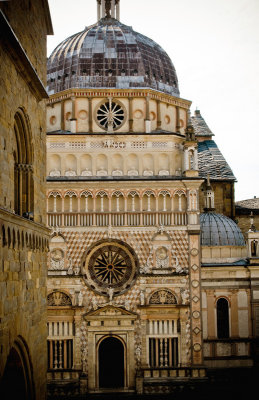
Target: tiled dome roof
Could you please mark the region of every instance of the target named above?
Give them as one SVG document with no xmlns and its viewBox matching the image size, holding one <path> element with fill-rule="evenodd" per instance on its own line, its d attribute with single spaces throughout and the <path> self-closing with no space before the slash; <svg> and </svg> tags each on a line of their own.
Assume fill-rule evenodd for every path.
<svg viewBox="0 0 259 400">
<path fill-rule="evenodd" d="M 231 219 L 223 215 L 211 212 L 206 213 L 202 213 L 200 216 L 201 236 L 201 246 L 245 246 L 244 238 L 239 228 L 235 222 Z"/>
<path fill-rule="evenodd" d="M 115 19 L 106 17 L 101 19 L 98 23 L 68 38 L 59 44 L 48 59 L 47 89 L 49 94 L 72 88 L 152 88 L 179 97 L 178 81 L 175 69 L 168 55 L 157 43 Z"/>
</svg>

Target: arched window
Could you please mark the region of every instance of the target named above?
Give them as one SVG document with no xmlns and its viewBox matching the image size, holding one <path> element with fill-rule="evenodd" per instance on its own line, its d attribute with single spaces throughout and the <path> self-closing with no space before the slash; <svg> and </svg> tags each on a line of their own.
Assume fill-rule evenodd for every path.
<svg viewBox="0 0 259 400">
<path fill-rule="evenodd" d="M 224 298 L 220 298 L 217 302 L 217 337 L 220 339 L 224 339 L 229 338 L 229 305 L 228 301 Z"/>
<path fill-rule="evenodd" d="M 14 131 L 16 140 L 14 154 L 14 207 L 15 213 L 30 219 L 33 219 L 34 203 L 34 189 L 33 180 L 32 157 L 31 132 L 28 118 L 22 109 L 18 109 L 14 117 Z"/>
</svg>

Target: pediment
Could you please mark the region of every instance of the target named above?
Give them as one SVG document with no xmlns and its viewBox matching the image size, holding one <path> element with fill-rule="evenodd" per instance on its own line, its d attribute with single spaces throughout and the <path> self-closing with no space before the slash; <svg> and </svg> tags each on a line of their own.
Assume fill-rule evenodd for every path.
<svg viewBox="0 0 259 400">
<path fill-rule="evenodd" d="M 111 305 L 106 305 L 106 306 L 98 308 L 97 310 L 93 310 L 86 314 L 85 315 L 86 319 L 88 317 L 120 317 L 120 318 L 124 317 L 128 318 L 129 317 L 136 318 L 136 314 L 133 313 L 129 311 L 124 308 Z"/>
</svg>

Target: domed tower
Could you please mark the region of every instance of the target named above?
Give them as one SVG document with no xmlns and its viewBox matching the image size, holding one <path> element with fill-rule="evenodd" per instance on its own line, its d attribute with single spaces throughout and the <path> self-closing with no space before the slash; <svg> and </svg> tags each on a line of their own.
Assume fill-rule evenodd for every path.
<svg viewBox="0 0 259 400">
<path fill-rule="evenodd" d="M 53 51 L 48 61 L 48 91 L 50 96 L 47 112 L 47 181 L 48 223 L 52 230 L 52 238 L 50 243 L 48 296 L 49 316 L 49 368 L 55 378 L 55 369 L 75 370 L 82 387 L 86 384 L 89 391 L 118 387 L 141 392 L 155 389 L 148 384 L 150 378 L 157 376 L 162 381 L 164 376 L 185 380 L 191 376 L 200 378 L 204 376 L 202 347 L 200 285 L 199 189 L 203 181 L 198 175 L 197 143 L 188 113 L 191 102 L 180 97 L 177 75 L 172 62 L 166 53 L 157 43 L 120 22 L 119 17 L 119 0 L 103 1 L 97 1 L 98 19 L 97 23 L 66 39 Z M 108 367 L 110 358 L 114 359 L 113 368 Z M 191 330 L 196 332 L 191 340 Z"/>
</svg>

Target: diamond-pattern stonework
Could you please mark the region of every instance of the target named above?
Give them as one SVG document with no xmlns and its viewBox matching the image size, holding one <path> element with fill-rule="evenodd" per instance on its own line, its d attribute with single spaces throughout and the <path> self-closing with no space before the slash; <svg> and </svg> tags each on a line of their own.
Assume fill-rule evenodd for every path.
<svg viewBox="0 0 259 400">
<path fill-rule="evenodd" d="M 93 244 L 98 241 L 107 238 L 107 231 L 89 231 L 85 232 L 71 231 L 64 231 L 62 233 L 66 241 L 68 250 L 68 258 L 71 259 L 74 266 L 80 266 L 84 252 Z M 143 266 L 146 262 L 152 247 L 152 238 L 154 234 L 154 231 L 141 231 L 135 230 L 133 231 L 125 231 L 115 232 L 111 235 L 111 239 L 116 239 L 124 241 L 133 248 L 138 258 L 140 266 Z M 188 268 L 188 243 L 186 231 L 168 231 L 169 234 L 172 240 L 172 248 L 178 260 L 179 264 L 182 268 Z"/>
</svg>

